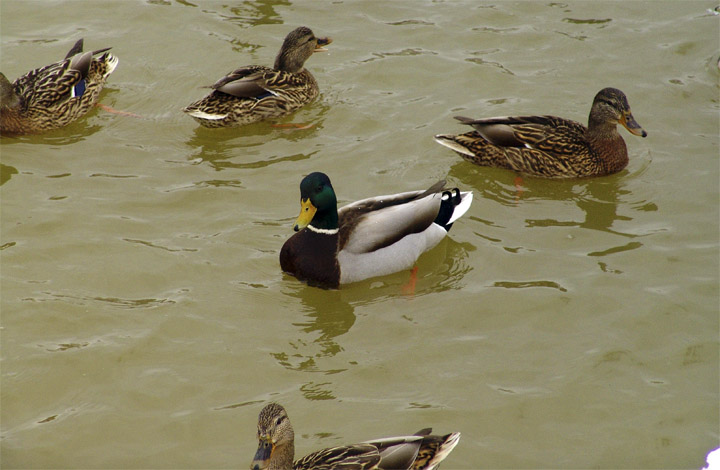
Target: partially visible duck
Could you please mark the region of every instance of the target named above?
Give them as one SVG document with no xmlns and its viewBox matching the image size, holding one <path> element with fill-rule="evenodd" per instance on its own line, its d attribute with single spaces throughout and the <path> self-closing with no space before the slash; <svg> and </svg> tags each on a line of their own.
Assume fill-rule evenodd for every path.
<svg viewBox="0 0 720 470">
<path fill-rule="evenodd" d="M 108 77 L 114 70 L 118 63 L 118 58 L 108 52 L 109 48 L 83 53 L 83 39 L 79 39 L 63 60 L 31 71 L 11 82 L 0 72 L 0 133 L 14 135 L 40 133 L 64 126 L 83 116 L 95 105 Z"/>
<path fill-rule="evenodd" d="M 357 444 L 333 447 L 314 452 L 294 462 L 294 431 L 286 411 L 280 404 L 272 403 L 263 408 L 258 417 L 257 433 L 259 444 L 250 470 L 328 470 L 332 469 L 361 470 L 391 469 L 396 470 L 435 470 L 459 442 L 460 433 L 456 432 L 442 436 L 430 434 L 432 429 L 426 428 L 413 435 L 377 439 Z"/>
</svg>

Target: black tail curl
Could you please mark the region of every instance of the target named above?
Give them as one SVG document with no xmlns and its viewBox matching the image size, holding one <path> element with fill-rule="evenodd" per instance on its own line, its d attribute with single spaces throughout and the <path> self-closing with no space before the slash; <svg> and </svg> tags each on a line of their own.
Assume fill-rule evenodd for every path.
<svg viewBox="0 0 720 470">
<path fill-rule="evenodd" d="M 446 231 L 450 230 L 453 224 L 452 223 L 448 223 L 452 216 L 456 206 L 460 203 L 462 199 L 461 194 L 458 188 L 442 191 L 442 200 L 439 212 L 434 222 L 435 223 L 443 227 Z"/>
</svg>

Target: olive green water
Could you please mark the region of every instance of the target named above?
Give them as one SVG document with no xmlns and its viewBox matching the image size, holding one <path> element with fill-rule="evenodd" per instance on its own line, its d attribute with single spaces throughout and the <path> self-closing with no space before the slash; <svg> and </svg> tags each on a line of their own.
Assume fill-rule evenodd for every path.
<svg viewBox="0 0 720 470">
<path fill-rule="evenodd" d="M 708 12 L 717 2 L 617 2 L 345 1 L 331 2 L 97 1 L 1 1 L 1 70 L 10 78 L 62 58 L 77 38 L 86 37 L 86 50 L 112 46 L 120 61 L 100 101 L 141 119 L 95 110 L 74 125 L 42 136 L 1 139 L 1 463 L 3 468 L 247 468 L 254 454 L 256 415 L 268 400 L 285 404 L 295 427 L 297 453 L 431 427 L 437 432 L 462 431 L 462 439 L 442 468 L 701 468 L 707 451 L 719 445 L 719 126 L 718 67 L 720 17 Z M 405 292 L 409 271 L 324 292 L 280 273 L 278 253 L 299 210 L 299 179 L 317 169 L 330 175 L 341 203 L 377 194 L 425 188 L 441 178 L 476 194 L 473 206 L 438 247 L 420 259 L 414 295 Z M 609 85 L 626 91 L 636 119 L 650 135 L 645 140 L 621 130 L 632 158 L 627 171 L 595 180 L 552 181 L 524 178 L 517 190 L 512 172 L 476 167 L 432 141 L 433 134 L 464 131 L 453 115 L 556 114 L 585 122 L 594 93 Z M 271 64 L 285 34 L 301 24 L 334 39 L 327 53 L 314 55 L 307 64 L 321 86 L 320 100 L 282 122 L 313 123 L 311 129 L 290 131 L 260 124 L 237 130 L 203 130 L 179 110 L 208 91 L 201 88 L 242 64 Z"/>
</svg>

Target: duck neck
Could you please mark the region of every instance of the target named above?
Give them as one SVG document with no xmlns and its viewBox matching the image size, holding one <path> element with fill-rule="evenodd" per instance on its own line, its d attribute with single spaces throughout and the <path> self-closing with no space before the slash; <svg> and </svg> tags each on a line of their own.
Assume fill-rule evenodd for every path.
<svg viewBox="0 0 720 470">
<path fill-rule="evenodd" d="M 282 71 L 292 73 L 298 73 L 302 71 L 304 64 L 304 60 L 297 56 L 298 55 L 284 49 L 282 49 L 278 54 L 275 60 L 274 69 L 278 71 Z"/>
<path fill-rule="evenodd" d="M 268 467 L 268 470 L 293 470 L 294 448 L 294 441 L 276 448 L 273 452 L 272 458 Z"/>
<path fill-rule="evenodd" d="M 338 215 L 336 206 L 322 211 L 318 210 L 309 226 L 317 230 L 314 230 L 319 233 L 323 233 L 332 234 L 337 233 L 338 227 Z"/>
<path fill-rule="evenodd" d="M 603 156 L 598 163 L 603 167 L 605 174 L 614 173 L 621 170 L 626 167 L 629 161 L 626 145 L 622 136 L 618 133 L 616 124 L 605 121 L 594 121 L 591 114 L 586 137 L 595 155 Z"/>
</svg>

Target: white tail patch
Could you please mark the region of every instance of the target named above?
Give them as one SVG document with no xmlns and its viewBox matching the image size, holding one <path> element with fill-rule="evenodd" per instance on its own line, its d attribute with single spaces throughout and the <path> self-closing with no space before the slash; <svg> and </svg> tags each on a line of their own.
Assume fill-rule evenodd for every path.
<svg viewBox="0 0 720 470">
<path fill-rule="evenodd" d="M 115 69 L 119 62 L 119 59 L 115 56 L 111 54 L 108 54 L 107 57 L 106 62 L 107 66 L 107 70 L 105 74 L 105 77 L 109 76 Z"/>
<path fill-rule="evenodd" d="M 460 438 L 460 432 L 455 432 L 450 435 L 447 440 L 443 443 L 438 451 L 432 458 L 428 463 L 427 468 L 428 470 L 432 470 L 436 469 L 439 464 L 445 459 L 458 443 Z"/>
<path fill-rule="evenodd" d="M 472 152 L 465 147 L 450 139 L 453 136 L 445 135 L 440 134 L 434 137 L 435 141 L 440 144 L 462 154 L 470 156 L 475 156 Z"/>
<path fill-rule="evenodd" d="M 227 117 L 229 114 L 210 114 L 197 110 L 186 112 L 190 115 L 196 118 L 208 120 L 221 120 Z"/>
</svg>

